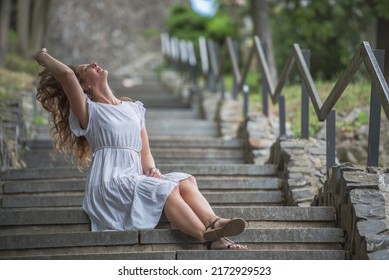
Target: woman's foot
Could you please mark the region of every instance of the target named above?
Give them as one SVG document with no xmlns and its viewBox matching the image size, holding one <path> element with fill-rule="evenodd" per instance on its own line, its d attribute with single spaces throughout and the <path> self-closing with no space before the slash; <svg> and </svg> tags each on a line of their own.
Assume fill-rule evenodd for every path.
<svg viewBox="0 0 389 280">
<path fill-rule="evenodd" d="M 248 249 L 246 245 L 238 244 L 235 243 L 231 240 L 227 238 L 220 238 L 220 239 L 213 241 L 208 241 L 204 243 L 204 245 L 205 249 L 210 250 L 246 250 Z"/>
<path fill-rule="evenodd" d="M 206 227 L 206 231 L 204 232 L 203 237 L 206 241 L 215 241 L 221 238 L 229 236 L 234 236 L 240 234 L 244 230 L 246 225 L 244 220 L 239 218 L 230 219 L 226 219 L 218 217 L 211 223 Z"/>
</svg>

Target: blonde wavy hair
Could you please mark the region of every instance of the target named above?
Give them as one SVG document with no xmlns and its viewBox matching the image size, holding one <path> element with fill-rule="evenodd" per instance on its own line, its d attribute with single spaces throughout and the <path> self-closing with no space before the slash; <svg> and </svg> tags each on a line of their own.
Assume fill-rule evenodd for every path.
<svg viewBox="0 0 389 280">
<path fill-rule="evenodd" d="M 73 164 L 80 170 L 84 170 L 89 166 L 91 157 L 91 147 L 84 136 L 76 137 L 72 132 L 69 124 L 70 104 L 61 84 L 58 82 L 48 69 L 44 69 L 39 73 L 39 77 L 36 96 L 37 100 L 41 102 L 43 108 L 49 112 L 50 135 L 51 135 L 54 146 L 53 159 L 59 153 L 63 154 L 68 159 L 70 158 Z M 82 82 L 75 70 L 75 66 L 70 66 L 78 78 L 81 84 Z"/>
</svg>

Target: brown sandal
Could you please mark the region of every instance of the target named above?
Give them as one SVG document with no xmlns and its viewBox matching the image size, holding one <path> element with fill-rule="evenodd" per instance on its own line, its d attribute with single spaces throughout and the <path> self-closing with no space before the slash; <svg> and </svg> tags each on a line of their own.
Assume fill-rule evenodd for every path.
<svg viewBox="0 0 389 280">
<path fill-rule="evenodd" d="M 225 240 L 230 244 L 223 246 L 225 247 L 217 248 L 212 248 L 212 245 L 214 241 L 208 241 L 203 243 L 205 249 L 210 250 L 247 250 L 247 248 L 233 248 L 231 247 L 235 244 L 237 244 L 231 240 L 227 238 L 222 238 Z"/>
<path fill-rule="evenodd" d="M 234 236 L 240 234 L 245 228 L 245 221 L 242 219 L 238 218 L 230 219 L 227 223 L 222 226 L 218 228 L 214 228 L 216 223 L 220 218 L 219 216 L 218 218 L 214 220 L 211 224 L 206 227 L 206 231 L 204 232 L 203 237 L 206 241 L 214 241 L 221 238 L 229 236 Z"/>
</svg>

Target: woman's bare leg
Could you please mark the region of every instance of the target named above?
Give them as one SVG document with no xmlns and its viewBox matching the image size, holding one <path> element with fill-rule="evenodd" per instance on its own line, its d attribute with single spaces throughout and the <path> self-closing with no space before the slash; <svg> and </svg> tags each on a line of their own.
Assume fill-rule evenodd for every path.
<svg viewBox="0 0 389 280">
<path fill-rule="evenodd" d="M 203 223 L 204 225 L 208 225 L 214 221 L 218 217 L 214 212 L 209 203 L 201 193 L 198 188 L 196 179 L 192 176 L 187 179 L 180 182 L 179 188 L 181 196 L 185 201 L 192 209 Z M 226 219 L 221 219 L 220 223 L 221 222 Z"/>
<path fill-rule="evenodd" d="M 217 217 L 207 200 L 204 197 L 199 191 L 194 177 L 191 177 L 186 180 L 181 181 L 179 186 L 172 191 L 166 200 L 164 209 L 165 215 L 169 221 L 178 229 L 183 232 L 200 240 L 200 242 L 204 242 L 203 234 L 205 230 L 205 226 L 214 221 Z M 227 239 L 221 238 L 212 242 L 211 249 L 223 249 L 228 247 L 231 249 L 247 249 L 247 246 L 239 244 L 232 244 Z M 216 223 L 216 227 L 220 222 L 220 226 L 229 220 L 227 219 L 221 219 Z"/>
<path fill-rule="evenodd" d="M 202 242 L 206 241 L 202 237 L 205 230 L 205 227 L 203 223 L 196 214 L 191 208 L 183 199 L 181 195 L 178 187 L 176 187 L 169 195 L 165 203 L 164 210 L 165 215 L 167 218 L 176 228 L 185 233 L 196 238 Z"/>
<path fill-rule="evenodd" d="M 205 242 L 203 235 L 205 230 L 205 226 L 196 214 L 191 208 L 184 200 L 181 195 L 178 186 L 170 194 L 167 199 L 165 203 L 164 209 L 165 215 L 169 221 L 171 223 L 179 230 L 186 234 L 187 234 L 196 238 L 201 242 Z M 225 249 L 229 246 L 230 249 L 247 249 L 247 246 L 239 244 L 231 244 L 227 239 L 221 238 L 211 243 L 211 249 Z"/>
</svg>

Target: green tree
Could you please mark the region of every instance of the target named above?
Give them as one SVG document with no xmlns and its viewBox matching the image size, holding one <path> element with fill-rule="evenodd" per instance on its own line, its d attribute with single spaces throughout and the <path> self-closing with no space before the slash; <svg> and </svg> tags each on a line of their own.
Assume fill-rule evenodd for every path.
<svg viewBox="0 0 389 280">
<path fill-rule="evenodd" d="M 212 39 L 220 44 L 222 44 L 227 36 L 237 38 L 238 34 L 238 23 L 237 19 L 229 16 L 222 8 L 211 18 L 204 17 L 194 12 L 188 5 L 180 3 L 180 4 L 173 5 L 170 11 L 167 23 L 168 27 L 168 31 L 171 36 L 175 36 L 181 39 L 190 40 L 197 43 L 199 37 L 202 36 Z"/>
<path fill-rule="evenodd" d="M 277 64 L 279 68 L 284 63 L 293 43 L 297 43 L 303 48 L 307 48 L 311 50 L 312 65 L 312 72 L 316 77 L 320 77 L 324 79 L 330 79 L 337 75 L 339 71 L 343 71 L 356 48 L 362 40 L 371 39 L 366 37 L 362 34 L 367 34 L 372 24 L 377 24 L 373 29 L 377 34 L 377 42 L 371 42 L 373 46 L 385 49 L 389 51 L 388 20 L 389 16 L 389 1 L 367 0 L 339 0 L 335 1 L 325 0 L 312 1 L 290 0 L 281 0 L 276 2 L 272 2 L 271 13 L 274 43 L 276 51 Z"/>
</svg>

